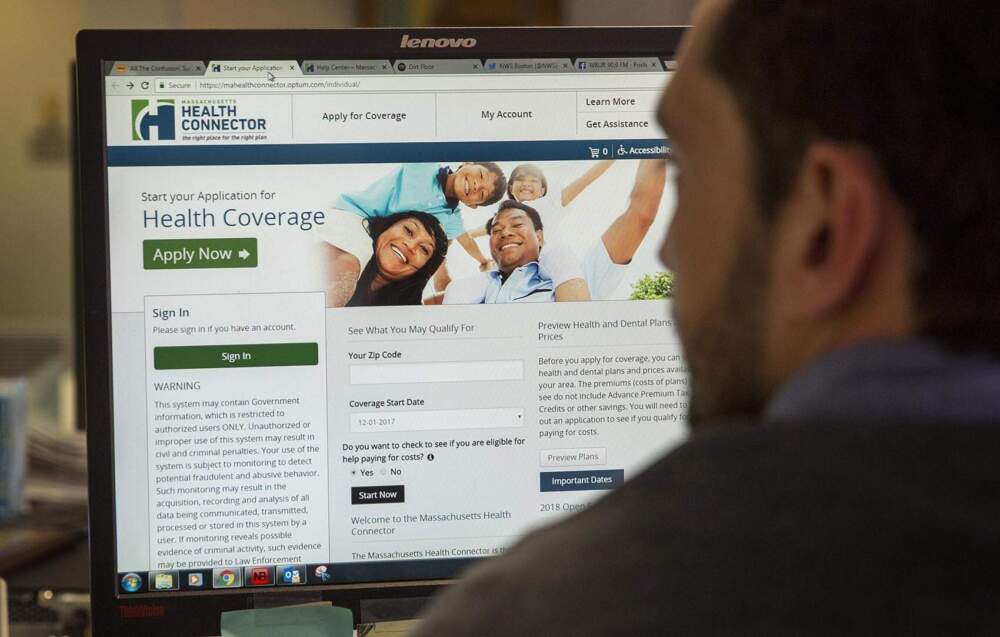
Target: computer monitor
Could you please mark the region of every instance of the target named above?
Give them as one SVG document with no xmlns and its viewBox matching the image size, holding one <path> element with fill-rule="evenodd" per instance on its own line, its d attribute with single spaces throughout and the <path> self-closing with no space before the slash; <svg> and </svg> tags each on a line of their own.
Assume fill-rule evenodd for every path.
<svg viewBox="0 0 1000 637">
<path fill-rule="evenodd" d="M 363 599 L 427 595 L 479 560 L 498 554 L 528 532 L 585 508 L 684 438 L 687 375 L 667 307 L 673 281 L 657 257 L 675 199 L 655 110 L 669 77 L 681 28 L 498 29 L 459 30 L 203 31 L 83 31 L 78 38 L 81 215 L 87 424 L 89 440 L 93 605 L 96 634 L 217 634 L 222 611 L 302 600 L 329 600 L 358 610 Z"/>
</svg>

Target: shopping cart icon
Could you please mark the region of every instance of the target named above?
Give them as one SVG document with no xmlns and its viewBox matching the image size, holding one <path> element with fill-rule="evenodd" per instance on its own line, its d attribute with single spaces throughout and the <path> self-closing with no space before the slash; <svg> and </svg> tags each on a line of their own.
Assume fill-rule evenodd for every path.
<svg viewBox="0 0 1000 637">
<path fill-rule="evenodd" d="M 599 157 L 601 149 L 599 148 L 589 147 L 588 145 L 588 148 L 590 152 L 591 158 L 595 159 Z"/>
</svg>

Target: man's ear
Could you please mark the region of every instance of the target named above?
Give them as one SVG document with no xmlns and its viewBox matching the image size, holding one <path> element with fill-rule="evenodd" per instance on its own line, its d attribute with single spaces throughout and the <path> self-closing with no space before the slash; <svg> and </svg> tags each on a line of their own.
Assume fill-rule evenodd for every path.
<svg viewBox="0 0 1000 637">
<path fill-rule="evenodd" d="M 815 320 L 827 317 L 850 307 L 871 283 L 872 265 L 883 241 L 886 228 L 887 183 L 878 164 L 867 151 L 856 146 L 823 142 L 812 144 L 805 153 L 797 181 L 779 214 L 775 229 L 772 258 L 773 291 L 777 308 L 786 318 Z"/>
<path fill-rule="evenodd" d="M 544 245 L 544 231 L 542 230 L 537 230 L 535 231 L 539 242 L 539 246 Z"/>
</svg>

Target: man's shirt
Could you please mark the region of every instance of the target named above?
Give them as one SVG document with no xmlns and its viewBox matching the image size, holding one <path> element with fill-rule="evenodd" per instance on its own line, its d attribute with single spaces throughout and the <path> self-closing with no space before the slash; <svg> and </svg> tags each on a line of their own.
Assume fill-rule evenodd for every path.
<svg viewBox="0 0 1000 637">
<path fill-rule="evenodd" d="M 466 278 L 453 281 L 447 286 L 443 304 L 467 304 L 529 302 L 555 302 L 555 284 L 540 268 L 536 260 L 515 269 L 504 282 L 497 270 Z M 593 300 L 610 299 L 624 277 L 628 266 L 613 263 L 602 241 L 597 240 L 581 261 L 584 277 Z"/>
<path fill-rule="evenodd" d="M 538 302 L 550 302 L 555 300 L 553 281 L 539 273 L 539 263 L 534 261 L 514 269 L 504 282 L 500 272 L 495 270 L 485 274 L 486 282 L 483 303 Z"/>
<path fill-rule="evenodd" d="M 450 170 L 435 163 L 402 164 L 402 165 L 360 191 L 345 193 L 338 197 L 334 205 L 337 209 L 351 212 L 365 218 L 384 217 L 400 212 L 417 211 L 426 212 L 436 217 L 441 224 L 448 238 L 453 239 L 466 231 L 458 208 L 459 200 L 446 197 L 444 187 Z"/>
<path fill-rule="evenodd" d="M 575 516 L 530 534 L 503 554 L 470 569 L 437 599 L 412 637 L 470 637 L 614 635 L 849 635 L 853 634 L 980 635 L 1000 633 L 1000 599 L 997 494 L 1000 484 L 1000 360 L 980 354 L 960 354 L 926 340 L 868 342 L 830 353 L 797 374 L 774 397 L 761 420 L 717 422 L 694 429 L 687 442 Z"/>
<path fill-rule="evenodd" d="M 764 421 L 787 421 L 814 418 L 830 420 L 862 419 L 915 422 L 938 421 L 1000 421 L 1000 365 L 995 358 L 982 355 L 958 354 L 928 339 L 909 338 L 866 342 L 831 352 L 799 372 L 778 391 L 767 406 L 763 416 Z"/>
</svg>

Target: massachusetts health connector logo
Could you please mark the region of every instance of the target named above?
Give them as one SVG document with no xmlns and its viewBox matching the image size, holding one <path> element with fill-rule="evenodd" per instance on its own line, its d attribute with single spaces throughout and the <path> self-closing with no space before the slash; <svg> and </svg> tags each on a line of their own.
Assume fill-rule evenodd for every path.
<svg viewBox="0 0 1000 637">
<path fill-rule="evenodd" d="M 132 121 L 132 141 L 144 141 L 157 140 L 162 141 L 175 139 L 175 104 L 173 99 L 132 99 L 131 103 Z"/>
</svg>

